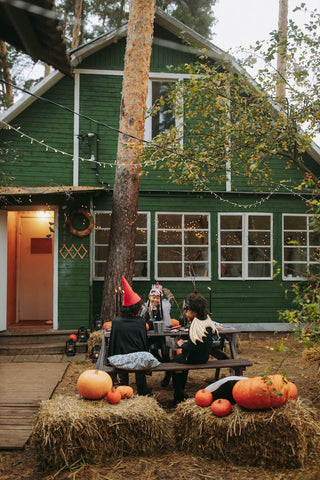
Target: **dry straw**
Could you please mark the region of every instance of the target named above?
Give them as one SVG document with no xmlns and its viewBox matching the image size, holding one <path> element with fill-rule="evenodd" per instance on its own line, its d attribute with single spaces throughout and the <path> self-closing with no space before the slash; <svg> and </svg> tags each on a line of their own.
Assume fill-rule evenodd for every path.
<svg viewBox="0 0 320 480">
<path fill-rule="evenodd" d="M 300 400 L 290 401 L 278 408 L 261 411 L 248 411 L 234 404 L 232 413 L 225 417 L 217 417 L 213 415 L 209 407 L 204 408 L 196 405 L 194 400 L 190 399 L 179 406 L 174 418 L 177 448 L 185 452 L 189 452 L 195 455 L 203 455 L 239 465 L 300 467 L 304 465 L 310 453 L 316 446 L 319 441 L 320 430 L 319 413 L 315 410 L 309 408 Z"/>
<path fill-rule="evenodd" d="M 130 399 L 122 400 L 117 404 L 111 405 L 105 399 L 98 401 L 90 401 L 79 398 L 60 395 L 53 399 L 42 402 L 36 421 L 31 440 L 31 446 L 34 450 L 40 467 L 44 469 L 51 468 L 68 467 L 80 459 L 87 463 L 94 464 L 99 462 L 104 463 L 111 457 L 118 457 L 132 455 L 152 455 L 172 449 L 173 441 L 171 423 L 168 417 L 153 397 L 134 396 Z"/>
</svg>

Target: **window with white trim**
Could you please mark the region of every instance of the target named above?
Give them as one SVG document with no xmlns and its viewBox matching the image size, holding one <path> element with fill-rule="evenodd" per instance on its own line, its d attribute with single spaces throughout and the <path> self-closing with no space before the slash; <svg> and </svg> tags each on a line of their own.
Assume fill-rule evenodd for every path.
<svg viewBox="0 0 320 480">
<path fill-rule="evenodd" d="M 239 279 L 243 280 L 250 279 L 272 279 L 272 261 L 273 257 L 272 246 L 272 214 L 226 213 L 218 213 L 219 229 L 219 279 Z"/>
<path fill-rule="evenodd" d="M 111 220 L 111 211 L 95 211 L 94 241 L 93 262 L 93 278 L 96 280 L 104 280 L 105 268 L 110 236 Z M 145 280 L 150 278 L 150 212 L 138 212 L 136 231 L 135 258 L 134 265 L 134 278 L 137 279 Z"/>
<path fill-rule="evenodd" d="M 283 279 L 289 280 L 293 278 L 302 280 L 306 277 L 308 273 L 319 273 L 319 262 L 315 261 L 315 256 L 319 257 L 320 241 L 320 235 L 313 230 L 311 223 L 312 215 L 288 214 L 283 214 Z"/>
<path fill-rule="evenodd" d="M 180 280 L 194 278 L 198 280 L 210 278 L 211 274 L 210 269 L 210 217 L 208 213 L 170 213 L 162 212 L 156 214 L 156 261 L 155 278 L 162 280 L 169 279 L 171 280 L 176 279 Z"/>
</svg>

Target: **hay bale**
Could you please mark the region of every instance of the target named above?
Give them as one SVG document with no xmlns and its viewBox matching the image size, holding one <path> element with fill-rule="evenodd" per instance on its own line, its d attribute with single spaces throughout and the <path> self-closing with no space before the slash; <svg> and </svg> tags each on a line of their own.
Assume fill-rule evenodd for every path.
<svg viewBox="0 0 320 480">
<path fill-rule="evenodd" d="M 87 341 L 87 357 L 90 357 L 92 350 L 95 345 L 99 345 L 101 348 L 103 336 L 104 331 L 102 329 L 100 330 L 99 330 L 91 332 Z"/>
<path fill-rule="evenodd" d="M 178 406 L 174 420 L 175 426 L 177 448 L 183 451 L 215 458 L 238 465 L 268 466 L 272 465 L 290 467 L 298 467 L 303 466 L 308 456 L 319 440 L 320 428 L 319 416 L 318 412 L 307 407 L 300 399 L 290 401 L 278 408 L 261 411 L 252 411 L 244 409 L 238 405 L 234 405 L 232 413 L 225 417 L 217 417 L 213 415 L 209 407 L 204 408 L 197 405 L 192 398 Z"/>
<path fill-rule="evenodd" d="M 130 455 L 152 455 L 156 453 L 167 451 L 174 444 L 170 420 L 154 398 L 149 397 L 137 396 L 122 401 L 114 405 L 109 404 L 105 399 L 98 401 L 85 400 L 81 398 L 60 395 L 53 399 L 42 402 L 35 424 L 30 443 L 41 469 L 69 466 L 79 459 L 91 464 L 107 461 L 109 457 L 118 457 Z"/>
</svg>

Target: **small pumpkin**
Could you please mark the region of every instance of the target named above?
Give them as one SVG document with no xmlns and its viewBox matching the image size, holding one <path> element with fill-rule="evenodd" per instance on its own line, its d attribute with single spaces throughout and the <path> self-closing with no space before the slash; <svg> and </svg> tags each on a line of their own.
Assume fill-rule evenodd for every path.
<svg viewBox="0 0 320 480">
<path fill-rule="evenodd" d="M 134 392 L 132 387 L 124 385 L 121 385 L 116 388 L 120 393 L 122 399 L 126 398 L 130 398 L 132 397 Z"/>
<path fill-rule="evenodd" d="M 122 398 L 121 393 L 118 389 L 113 388 L 107 393 L 106 397 L 109 403 L 114 404 L 119 403 L 121 399 Z"/>
<path fill-rule="evenodd" d="M 146 322 L 146 330 L 148 331 L 150 328 L 149 324 Z"/>
<path fill-rule="evenodd" d="M 296 386 L 293 382 L 289 382 L 289 399 L 296 399 L 298 396 L 298 390 Z"/>
<path fill-rule="evenodd" d="M 276 374 L 277 375 L 261 376 L 240 380 L 235 384 L 232 390 L 232 395 L 236 403 L 245 408 L 250 409 L 266 409 L 279 406 L 283 404 L 288 400 L 289 394 L 289 383 L 282 375 Z"/>
<path fill-rule="evenodd" d="M 180 323 L 177 319 L 171 318 L 172 327 L 180 327 Z"/>
<path fill-rule="evenodd" d="M 79 393 L 86 399 L 90 399 L 95 400 L 100 399 L 106 396 L 108 392 L 112 389 L 113 383 L 110 375 L 105 372 L 100 370 L 91 369 L 83 372 L 79 377 L 77 381 L 77 388 Z"/>
<path fill-rule="evenodd" d="M 226 399 L 222 398 L 223 399 L 218 399 L 214 400 L 210 406 L 211 410 L 213 414 L 220 417 L 229 415 L 231 413 L 232 409 L 232 405 L 230 401 Z"/>
<path fill-rule="evenodd" d="M 178 355 L 182 353 L 182 348 L 177 348 L 176 351 L 177 356 Z"/>
<path fill-rule="evenodd" d="M 195 400 L 196 404 L 202 407 L 204 407 L 208 406 L 212 403 L 213 399 L 212 393 L 205 389 L 201 389 L 197 391 L 195 395 Z"/>
<path fill-rule="evenodd" d="M 76 334 L 70 334 L 68 337 L 68 339 L 70 339 L 74 341 L 75 342 L 77 342 L 78 338 Z"/>
<path fill-rule="evenodd" d="M 112 324 L 112 322 L 110 321 L 106 322 L 104 322 L 103 327 L 104 330 L 111 330 Z"/>
</svg>

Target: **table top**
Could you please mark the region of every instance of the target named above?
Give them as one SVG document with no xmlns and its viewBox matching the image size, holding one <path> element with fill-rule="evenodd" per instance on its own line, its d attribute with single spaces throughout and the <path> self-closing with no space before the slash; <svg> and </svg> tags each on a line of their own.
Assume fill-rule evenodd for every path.
<svg viewBox="0 0 320 480">
<path fill-rule="evenodd" d="M 168 336 L 170 337 L 183 336 L 187 336 L 189 332 L 189 328 L 181 327 L 179 328 L 165 329 L 163 334 L 161 333 L 157 333 L 153 330 L 148 330 L 147 332 L 147 336 L 150 337 Z M 227 326 L 223 326 L 222 328 L 219 328 L 219 335 L 237 334 L 241 332 L 239 329 Z M 110 331 L 105 331 L 104 334 L 107 337 L 111 336 L 110 335 Z"/>
</svg>

